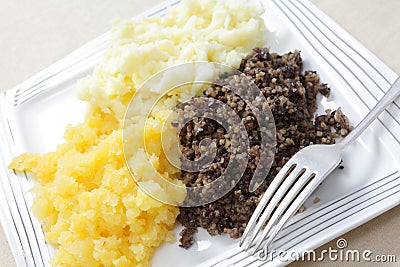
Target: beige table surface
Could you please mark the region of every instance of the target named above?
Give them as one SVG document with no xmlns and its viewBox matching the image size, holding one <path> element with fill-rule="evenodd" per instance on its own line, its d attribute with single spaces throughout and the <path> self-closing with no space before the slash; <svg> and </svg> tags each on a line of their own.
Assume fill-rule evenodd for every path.
<svg viewBox="0 0 400 267">
<path fill-rule="evenodd" d="M 110 21 L 114 18 L 128 18 L 161 1 L 156 0 L 39 0 L 0 0 L 0 90 L 5 90 L 14 86 L 109 29 Z M 396 72 L 400 74 L 400 0 L 311 0 L 319 7 L 358 39 L 362 43 Z M 389 266 L 400 266 L 400 205 L 382 215 L 344 235 L 351 249 L 368 249 L 377 254 L 391 254 L 397 256 L 397 262 Z M 16 266 L 13 259 L 1 226 L 0 228 L 0 267 L 7 267 Z M 325 261 L 314 263 L 306 263 L 302 262 L 291 264 L 295 266 L 342 266 L 346 263 Z M 336 248 L 335 240 L 318 249 Z M 390 264 L 372 264 L 360 263 L 357 265 L 372 266 L 387 266 Z M 356 263 L 347 263 L 346 267 L 356 265 Z"/>
</svg>

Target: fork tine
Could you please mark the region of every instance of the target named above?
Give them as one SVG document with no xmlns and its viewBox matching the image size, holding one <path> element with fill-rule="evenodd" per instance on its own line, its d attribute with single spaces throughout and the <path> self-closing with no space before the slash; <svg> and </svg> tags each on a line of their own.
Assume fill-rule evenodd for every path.
<svg viewBox="0 0 400 267">
<path fill-rule="evenodd" d="M 268 203 L 268 202 L 282 183 L 282 182 L 286 176 L 287 172 L 291 169 L 297 167 L 296 166 L 295 163 L 290 163 L 290 159 L 283 167 L 268 187 L 263 196 L 260 202 L 257 206 L 250 219 L 244 232 L 240 241 L 239 246 L 242 246 L 244 242 L 249 239 L 247 237 L 257 222 L 257 220 L 264 209 L 264 208 Z M 291 171 L 293 172 L 295 170 L 294 169 Z"/>
<path fill-rule="evenodd" d="M 270 232 L 272 228 L 279 220 L 282 215 L 289 206 L 298 195 L 300 191 L 304 188 L 304 186 L 314 175 L 312 171 L 306 169 L 304 173 L 298 172 L 291 174 L 292 178 L 297 180 L 289 191 L 285 190 L 281 195 L 277 196 L 280 199 L 284 198 L 277 207 L 276 207 L 276 203 L 274 206 L 268 205 L 262 217 L 259 221 L 259 224 L 263 225 L 268 218 L 269 220 L 261 235 L 258 237 L 258 241 L 253 250 L 252 255 L 254 255 L 263 243 L 265 238 Z M 271 214 L 275 207 L 277 208 L 273 213 L 271 218 L 269 218 L 270 213 Z M 284 194 L 287 192 L 286 196 Z M 268 216 L 263 216 L 267 214 Z"/>
<path fill-rule="evenodd" d="M 283 227 L 288 220 L 298 211 L 301 205 L 305 202 L 318 186 L 323 178 L 325 177 L 318 177 L 318 173 L 315 177 L 311 178 L 311 180 L 301 191 L 301 192 L 295 199 L 286 211 L 278 222 L 273 228 L 268 238 L 264 244 L 264 247 L 268 247 L 272 242 L 276 236 Z"/>
<path fill-rule="evenodd" d="M 340 157 L 336 162 L 332 162 L 330 166 L 324 170 L 318 172 L 310 171 L 303 173 L 301 177 L 288 193 L 275 212 L 276 217 L 275 220 L 271 218 L 269 223 L 273 228 L 268 230 L 268 224 L 265 228 L 263 234 L 260 238 L 258 243 L 255 247 L 253 254 L 259 249 L 265 238 L 268 235 L 266 242 L 264 244 L 264 248 L 268 247 L 285 224 L 298 210 L 304 202 L 315 190 L 320 184 L 332 171 L 340 162 Z M 280 206 L 284 212 L 282 216 L 280 215 L 276 215 Z M 291 196 L 294 196 L 294 198 L 290 199 Z M 277 221 L 274 227 L 275 222 L 273 221 Z M 285 211 L 285 206 L 287 208 Z M 264 254 L 263 258 L 266 256 Z"/>
<path fill-rule="evenodd" d="M 261 200 L 258 206 L 266 207 L 264 211 L 264 209 L 257 215 L 261 215 L 261 217 L 257 216 L 259 219 L 255 226 L 250 227 L 254 230 L 250 233 L 250 238 L 247 239 L 248 241 L 244 249 L 246 252 L 250 247 L 254 241 L 257 237 L 265 222 L 269 217 L 273 210 L 278 204 L 282 199 L 282 198 L 292 185 L 295 181 L 298 174 L 301 169 L 298 164 L 290 166 L 288 170 L 293 169 L 286 178 L 287 171 L 285 173 L 283 169 L 277 175 L 282 175 L 282 179 L 284 179 L 283 183 L 280 184 L 276 192 L 270 195 L 264 195 Z M 295 165 L 294 169 L 290 168 Z"/>
</svg>

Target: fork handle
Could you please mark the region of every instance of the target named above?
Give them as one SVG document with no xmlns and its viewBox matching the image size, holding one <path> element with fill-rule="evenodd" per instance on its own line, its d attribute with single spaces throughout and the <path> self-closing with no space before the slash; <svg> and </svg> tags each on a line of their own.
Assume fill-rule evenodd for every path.
<svg viewBox="0 0 400 267">
<path fill-rule="evenodd" d="M 347 145 L 351 143 L 358 138 L 371 123 L 386 109 L 388 105 L 392 103 L 400 94 L 400 78 L 399 76 L 390 88 L 378 102 L 375 106 L 364 118 L 339 144 L 341 149 L 345 149 Z"/>
</svg>

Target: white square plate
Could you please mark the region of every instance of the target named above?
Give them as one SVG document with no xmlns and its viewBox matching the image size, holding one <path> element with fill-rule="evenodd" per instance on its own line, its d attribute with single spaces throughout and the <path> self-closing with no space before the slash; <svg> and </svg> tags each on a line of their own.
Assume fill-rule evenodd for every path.
<svg viewBox="0 0 400 267">
<path fill-rule="evenodd" d="M 26 175 L 16 174 L 7 168 L 12 158 L 24 152 L 46 152 L 53 149 L 61 141 L 66 124 L 82 121 L 85 104 L 75 98 L 75 85 L 77 80 L 89 74 L 100 60 L 108 44 L 110 33 L 106 33 L 66 57 L 15 88 L 0 95 L 0 218 L 18 266 L 48 266 L 53 249 L 45 244 L 40 225 L 29 211 L 33 197 L 28 191 L 32 184 Z M 400 203 L 400 182 L 399 163 L 395 156 L 400 154 L 400 103 L 399 98 L 346 152 L 343 159 L 345 168 L 331 174 L 306 203 L 306 211 L 293 217 L 271 247 L 276 250 L 301 251 L 313 249 L 373 218 Z M 396 74 L 323 13 L 306 0 L 269 0 L 264 2 L 266 7 L 265 21 L 270 31 L 268 45 L 271 51 L 283 53 L 297 49 L 301 50 L 305 69 L 317 70 L 323 82 L 327 82 L 332 89 L 330 98 L 321 100 L 319 112 L 340 106 L 353 125 L 357 124 L 374 105 L 397 78 Z M 225 236 L 212 237 L 200 230 L 194 245 L 188 250 L 180 249 L 177 244 L 167 244 L 158 249 L 152 262 L 152 266 L 215 266 L 259 266 L 265 264 L 239 251 L 237 241 Z M 140 16 L 161 16 L 168 6 L 174 5 L 178 1 L 168 1 Z M 276 258 L 269 264 L 274 265 L 285 265 L 292 261 L 291 257 Z M 321 200 L 318 204 L 311 203 L 316 196 Z"/>
</svg>

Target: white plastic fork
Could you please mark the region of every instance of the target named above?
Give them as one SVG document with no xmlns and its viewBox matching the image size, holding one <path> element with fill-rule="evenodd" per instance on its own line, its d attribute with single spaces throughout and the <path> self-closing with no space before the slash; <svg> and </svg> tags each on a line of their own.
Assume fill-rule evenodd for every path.
<svg viewBox="0 0 400 267">
<path fill-rule="evenodd" d="M 313 145 L 303 148 L 290 159 L 279 172 L 267 189 L 249 221 L 240 242 L 240 246 L 246 251 L 253 247 L 251 255 L 258 253 L 259 259 L 266 259 L 268 247 L 290 217 L 294 215 L 305 201 L 325 178 L 338 166 L 341 161 L 341 152 L 348 147 L 348 145 L 358 138 L 363 131 L 400 95 L 400 80 L 399 76 L 395 82 L 376 105 L 355 128 L 343 139 L 339 143 L 332 145 Z M 261 234 L 259 234 L 266 222 L 267 223 Z M 265 249 L 260 250 L 261 246 Z"/>
</svg>

